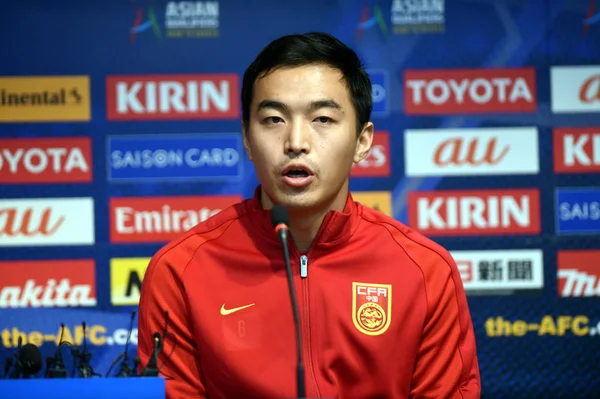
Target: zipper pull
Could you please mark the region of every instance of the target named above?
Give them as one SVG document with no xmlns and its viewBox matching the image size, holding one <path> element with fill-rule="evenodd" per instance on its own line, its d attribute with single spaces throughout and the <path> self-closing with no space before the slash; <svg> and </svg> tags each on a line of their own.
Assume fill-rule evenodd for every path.
<svg viewBox="0 0 600 399">
<path fill-rule="evenodd" d="M 306 278 L 307 277 L 308 269 L 308 259 L 306 255 L 302 255 L 300 258 L 300 275 L 302 278 Z"/>
</svg>

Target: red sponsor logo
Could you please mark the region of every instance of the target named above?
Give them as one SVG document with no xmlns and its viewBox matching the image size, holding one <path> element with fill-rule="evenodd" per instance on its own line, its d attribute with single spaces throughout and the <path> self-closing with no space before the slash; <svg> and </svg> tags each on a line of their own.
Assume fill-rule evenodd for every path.
<svg viewBox="0 0 600 399">
<path fill-rule="evenodd" d="M 588 104 L 600 101 L 600 74 L 596 74 L 587 78 L 582 84 L 579 91 L 579 100 L 583 103 Z"/>
<path fill-rule="evenodd" d="M 107 119 L 112 121 L 135 120 L 209 119 L 234 119 L 239 117 L 238 84 L 238 74 L 208 74 L 206 75 L 160 75 L 108 76 L 106 80 L 107 100 Z"/>
<path fill-rule="evenodd" d="M 514 234 L 540 234 L 540 216 L 539 193 L 538 189 L 502 189 L 500 190 L 475 190 L 412 192 L 408 193 L 409 219 L 409 224 L 423 233 L 430 236 L 453 236 Z"/>
<path fill-rule="evenodd" d="M 408 115 L 444 114 L 485 113 L 522 112 L 535 112 L 537 108 L 535 72 L 535 68 L 500 68 L 496 69 L 469 69 L 406 71 L 404 77 L 404 89 L 405 111 Z"/>
<path fill-rule="evenodd" d="M 595 173 L 600 172 L 600 126 L 593 128 L 560 128 L 554 129 L 553 135 L 554 157 L 554 169 L 556 173 Z"/>
<path fill-rule="evenodd" d="M 358 163 L 353 163 L 351 171 L 351 177 L 385 177 L 390 176 L 391 171 L 390 158 L 390 152 L 389 133 L 386 131 L 382 131 L 374 133 L 372 146 L 370 152 L 363 160 Z"/>
<path fill-rule="evenodd" d="M 74 137 L 72 138 L 38 138 L 0 139 L 0 183 L 8 184 L 25 183 L 51 183 L 74 182 L 90 182 L 92 178 L 92 162 L 91 141 L 89 137 Z"/>
<path fill-rule="evenodd" d="M 557 251 L 557 260 L 558 295 L 562 297 L 591 297 L 600 296 L 600 250 L 570 250 L 566 251 Z"/>
<path fill-rule="evenodd" d="M 110 198 L 110 241 L 116 243 L 149 242 L 167 242 L 219 212 L 223 209 L 241 201 L 241 197 L 236 195 L 228 196 L 214 196 L 149 197 L 134 197 Z"/>
<path fill-rule="evenodd" d="M 55 307 L 69 307 L 96 306 L 95 260 L 67 260 L 45 261 L 8 261 L 0 262 L 0 272 L 2 276 L 2 282 L 0 286 L 0 308 Z"/>
</svg>

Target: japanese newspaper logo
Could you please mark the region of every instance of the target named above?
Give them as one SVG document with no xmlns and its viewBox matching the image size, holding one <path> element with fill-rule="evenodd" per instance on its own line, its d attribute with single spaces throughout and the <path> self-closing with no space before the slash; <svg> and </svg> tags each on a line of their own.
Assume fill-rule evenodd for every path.
<svg viewBox="0 0 600 399">
<path fill-rule="evenodd" d="M 391 321 L 391 300 L 392 286 L 384 284 L 373 284 L 353 282 L 352 314 L 355 327 L 361 332 L 367 335 L 373 336 L 382 335 L 388 328 Z"/>
<path fill-rule="evenodd" d="M 466 292 L 486 292 L 493 294 L 499 291 L 534 290 L 538 290 L 544 287 L 543 264 L 543 252 L 539 249 L 532 249 L 522 250 L 513 249 L 507 250 L 459 251 L 450 251 L 456 263 Z"/>
</svg>

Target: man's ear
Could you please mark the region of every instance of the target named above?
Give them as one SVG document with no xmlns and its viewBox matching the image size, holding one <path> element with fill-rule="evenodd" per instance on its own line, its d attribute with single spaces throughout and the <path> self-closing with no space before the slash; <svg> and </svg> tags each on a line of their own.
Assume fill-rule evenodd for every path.
<svg viewBox="0 0 600 399">
<path fill-rule="evenodd" d="M 253 161 L 252 156 L 250 144 L 249 139 L 249 133 L 248 126 L 243 120 L 242 122 L 243 144 L 246 152 L 250 161 Z"/>
<path fill-rule="evenodd" d="M 374 126 L 372 122 L 368 122 L 364 126 L 357 139 L 356 149 L 353 161 L 357 163 L 364 159 L 368 154 L 372 146 L 374 130 Z"/>
</svg>

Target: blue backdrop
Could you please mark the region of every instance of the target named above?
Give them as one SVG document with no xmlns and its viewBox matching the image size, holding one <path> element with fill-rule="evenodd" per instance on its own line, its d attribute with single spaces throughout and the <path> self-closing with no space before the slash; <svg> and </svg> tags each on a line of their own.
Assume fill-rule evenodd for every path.
<svg viewBox="0 0 600 399">
<path fill-rule="evenodd" d="M 557 254 L 559 250 L 600 248 L 598 217 L 589 216 L 580 235 L 557 234 L 557 208 L 556 187 L 591 187 L 600 185 L 599 173 L 554 173 L 553 128 L 600 126 L 600 107 L 596 101 L 595 112 L 552 112 L 551 68 L 555 66 L 600 65 L 600 30 L 594 0 L 518 0 L 374 1 L 353 0 L 288 2 L 265 0 L 250 2 L 235 0 L 207 2 L 129 1 L 5 1 L 0 18 L 0 77 L 89 76 L 89 100 L 92 117 L 74 121 L 75 108 L 56 121 L 35 121 L 36 108 L 29 108 L 29 120 L 16 121 L 17 113 L 2 100 L 0 124 L 1 138 L 59 138 L 91 137 L 91 181 L 50 183 L 18 181 L 20 175 L 9 180 L 6 161 L 0 169 L 2 207 L 26 198 L 92 197 L 94 201 L 94 239 L 92 245 L 14 245 L 0 239 L 1 261 L 94 259 L 96 306 L 65 308 L 15 308 L 4 300 L 0 314 L 0 359 L 14 353 L 18 332 L 56 335 L 61 322 L 68 326 L 73 344 L 82 342 L 76 330 L 83 320 L 88 324 L 93 368 L 103 375 L 122 350 L 134 302 L 111 300 L 111 292 L 124 282 L 110 266 L 118 258 L 146 259 L 154 254 L 165 242 L 111 242 L 110 198 L 215 195 L 250 197 L 258 183 L 251 165 L 239 150 L 240 113 L 237 101 L 242 73 L 264 45 L 282 34 L 327 30 L 355 49 L 365 61 L 376 85 L 373 121 L 378 131 L 389 131 L 390 176 L 352 178 L 352 192 L 388 192 L 391 196 L 391 212 L 396 219 L 407 223 L 407 191 L 537 188 L 540 192 L 541 233 L 523 235 L 437 236 L 433 238 L 451 251 L 538 249 L 543 251 L 543 288 L 524 292 L 469 294 L 469 303 L 476 332 L 484 398 L 600 398 L 600 381 L 597 370 L 599 338 L 591 332 L 578 334 L 575 326 L 563 333 L 553 333 L 549 323 L 559 323 L 558 316 L 587 316 L 591 327 L 600 321 L 598 291 L 583 299 L 558 296 Z M 405 177 L 404 132 L 409 129 L 538 127 L 539 174 Z M 405 70 L 500 68 L 508 67 L 534 67 L 536 112 L 469 112 L 428 115 L 408 115 L 405 111 Z M 116 120 L 108 115 L 114 88 L 109 76 L 169 75 L 234 74 L 239 81 L 231 80 L 229 112 L 163 119 Z M 185 137 L 196 137 L 196 146 L 221 150 L 209 153 L 205 163 L 220 159 L 216 168 L 176 169 L 177 158 L 171 159 L 172 174 L 159 170 L 118 171 L 110 164 L 113 151 L 135 147 L 126 137 L 137 137 L 151 147 L 152 136 L 159 137 L 165 149 L 177 146 L 165 137 L 177 135 L 180 146 L 191 146 Z M 546 324 L 546 334 L 531 333 L 499 337 L 485 322 L 498 316 L 504 320 Z M 0 289 L 15 283 L 9 263 L 1 263 Z M 3 89 L 31 91 L 35 88 L 2 81 Z M 54 336 L 42 345 L 45 357 L 55 353 Z M 598 191 L 584 194 L 588 204 L 599 201 Z M 445 6 L 443 12 L 424 8 L 425 3 Z M 430 21 L 411 25 L 407 19 L 420 17 Z M 135 356 L 136 331 L 129 352 Z M 137 179 L 119 181 L 135 171 Z M 421 12 L 410 8 L 421 4 Z"/>
</svg>

